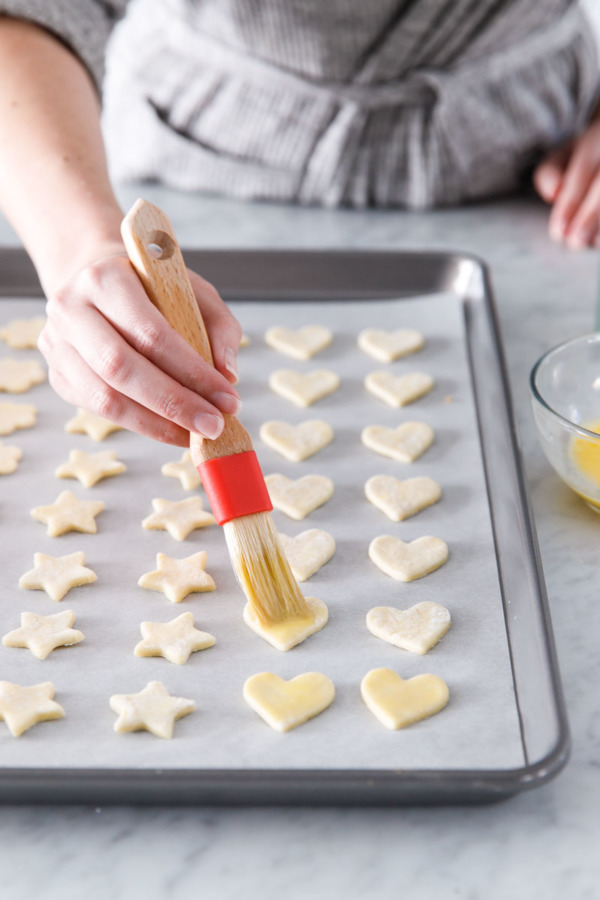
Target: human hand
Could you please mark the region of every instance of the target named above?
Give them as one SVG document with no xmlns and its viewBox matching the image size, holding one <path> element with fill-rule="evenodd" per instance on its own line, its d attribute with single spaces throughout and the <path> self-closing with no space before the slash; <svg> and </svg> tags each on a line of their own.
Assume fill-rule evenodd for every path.
<svg viewBox="0 0 600 900">
<path fill-rule="evenodd" d="M 600 210 L 600 109 L 581 135 L 552 152 L 538 165 L 533 174 L 534 186 L 542 198 L 552 205 L 549 222 L 549 234 L 553 240 L 564 243 L 573 250 L 598 245 Z"/>
<path fill-rule="evenodd" d="M 190 430 L 212 440 L 220 434 L 224 424 L 222 413 L 237 414 L 240 399 L 232 385 L 237 379 L 236 357 L 241 337 L 241 328 L 212 285 L 195 273 L 188 272 L 206 327 L 213 353 L 215 367 L 205 362 L 165 320 L 147 296 L 121 245 L 115 244 L 56 289 L 47 289 L 47 323 L 40 336 L 39 347 L 48 362 L 50 383 L 60 396 L 71 404 L 84 407 L 129 429 L 167 443 L 188 446 Z"/>
</svg>

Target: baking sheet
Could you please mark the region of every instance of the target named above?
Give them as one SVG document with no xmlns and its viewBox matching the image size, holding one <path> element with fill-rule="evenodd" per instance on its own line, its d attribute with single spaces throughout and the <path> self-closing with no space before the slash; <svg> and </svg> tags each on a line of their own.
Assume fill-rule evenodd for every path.
<svg viewBox="0 0 600 900">
<path fill-rule="evenodd" d="M 140 528 L 155 496 L 178 500 L 191 495 L 159 472 L 162 462 L 179 458 L 180 451 L 122 431 L 97 444 L 84 435 L 67 435 L 62 428 L 74 411 L 45 384 L 11 400 L 39 405 L 38 426 L 2 439 L 23 449 L 24 457 L 16 473 L 0 479 L 0 538 L 4 562 L 0 576 L 0 625 L 3 633 L 18 627 L 21 610 L 48 614 L 72 608 L 86 641 L 54 652 L 42 662 L 25 650 L 0 647 L 0 678 L 25 684 L 51 680 L 67 717 L 37 726 L 16 740 L 0 725 L 0 756 L 5 767 L 212 769 L 342 769 L 346 770 L 511 769 L 525 764 L 465 345 L 462 301 L 452 293 L 407 300 L 231 304 L 253 342 L 240 352 L 242 420 L 251 432 L 265 474 L 280 472 L 294 478 L 309 473 L 329 475 L 337 488 L 331 501 L 299 523 L 275 511 L 277 528 L 292 536 L 312 526 L 330 531 L 338 542 L 335 557 L 302 587 L 305 595 L 321 597 L 329 607 L 330 621 L 324 630 L 284 655 L 247 629 L 241 618 L 243 597 L 230 570 L 222 534 L 216 526 L 194 532 L 183 542 Z M 250 674 L 270 670 L 286 678 L 310 670 L 326 673 L 336 684 L 335 703 L 320 716 L 286 735 L 275 734 L 243 701 L 242 684 Z M 387 665 L 406 677 L 429 671 L 447 680 L 451 703 L 440 714 L 397 733 L 385 730 L 360 700 L 359 682 L 368 669 Z M 363 621 L 374 604 L 407 607 L 427 599 L 448 605 L 454 620 L 448 635 L 425 657 L 414 656 L 371 636 Z M 176 723 L 174 740 L 166 742 L 146 733 L 119 735 L 111 730 L 116 717 L 107 704 L 111 694 L 137 692 L 150 680 L 162 680 L 172 694 L 195 699 L 198 711 Z M 366 555 L 371 538 L 387 532 L 408 541 L 429 533 L 449 543 L 450 560 L 436 572 L 410 585 L 397 582 L 377 570 Z M 195 654 L 180 668 L 161 658 L 141 659 L 132 656 L 141 620 L 166 621 L 191 609 L 197 627 L 214 633 L 215 648 Z M 379 473 L 408 477 L 427 474 L 442 483 L 442 501 L 403 523 L 393 523 L 363 497 L 366 478 Z M 172 604 L 161 594 L 136 587 L 140 575 L 155 568 L 156 552 L 183 557 L 204 548 L 218 590 Z M 20 590 L 17 578 L 32 566 L 34 551 L 60 555 L 82 550 L 99 581 L 71 591 L 61 603 L 53 603 L 44 592 Z M 303 463 L 289 463 L 258 439 L 259 425 L 269 417 L 295 422 L 322 417 L 334 427 L 334 443 Z M 81 498 L 101 498 L 106 504 L 97 535 L 68 534 L 53 540 L 28 513 L 33 506 L 50 503 L 67 487 Z M 374 454 L 360 443 L 360 430 L 367 424 L 395 425 L 414 418 L 430 423 L 436 431 L 435 445 L 410 466 Z M 303 411 L 268 389 L 267 376 L 276 368 L 332 368 L 343 379 L 340 390 Z M 362 383 L 365 374 L 381 367 L 401 372 L 419 370 L 433 374 L 437 385 L 427 397 L 396 411 L 367 393 Z M 385 367 L 358 350 L 355 337 L 363 327 L 417 327 L 428 339 L 424 350 Z M 333 345 L 305 364 L 268 349 L 262 337 L 269 324 L 295 327 L 310 323 L 328 324 L 335 334 Z M 87 489 L 72 480 L 55 479 L 54 471 L 74 447 L 91 451 L 115 449 L 129 471 Z M 39 299 L 2 302 L 2 322 L 40 313 Z M 37 356 L 37 351 L 14 351 L 1 344 L 2 355 Z"/>
</svg>

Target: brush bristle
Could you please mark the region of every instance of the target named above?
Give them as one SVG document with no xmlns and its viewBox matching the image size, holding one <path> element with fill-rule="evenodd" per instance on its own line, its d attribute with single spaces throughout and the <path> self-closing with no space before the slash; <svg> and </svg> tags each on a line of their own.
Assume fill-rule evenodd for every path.
<svg viewBox="0 0 600 900">
<path fill-rule="evenodd" d="M 311 613 L 292 573 L 270 514 L 266 511 L 230 520 L 223 527 L 233 569 L 250 605 L 260 621 L 270 624 L 297 618 L 307 618 Z"/>
</svg>

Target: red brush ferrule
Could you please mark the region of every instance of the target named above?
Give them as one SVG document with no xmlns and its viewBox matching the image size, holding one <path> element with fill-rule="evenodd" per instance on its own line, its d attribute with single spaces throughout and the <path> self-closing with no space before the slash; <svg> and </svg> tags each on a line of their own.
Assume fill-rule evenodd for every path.
<svg viewBox="0 0 600 900">
<path fill-rule="evenodd" d="M 223 525 L 233 519 L 252 514 L 272 510 L 273 507 L 255 451 L 247 451 L 209 460 L 202 463 L 197 467 L 213 513 L 219 525 Z"/>
</svg>

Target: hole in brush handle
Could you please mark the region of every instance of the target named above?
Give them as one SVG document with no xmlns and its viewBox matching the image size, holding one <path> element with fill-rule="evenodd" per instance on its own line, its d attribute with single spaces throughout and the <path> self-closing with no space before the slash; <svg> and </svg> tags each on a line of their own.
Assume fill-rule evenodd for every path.
<svg viewBox="0 0 600 900">
<path fill-rule="evenodd" d="M 165 260 L 171 258 L 175 250 L 175 243 L 171 237 L 165 231 L 153 231 L 149 236 L 146 248 L 148 254 L 152 259 L 159 260 Z"/>
</svg>

